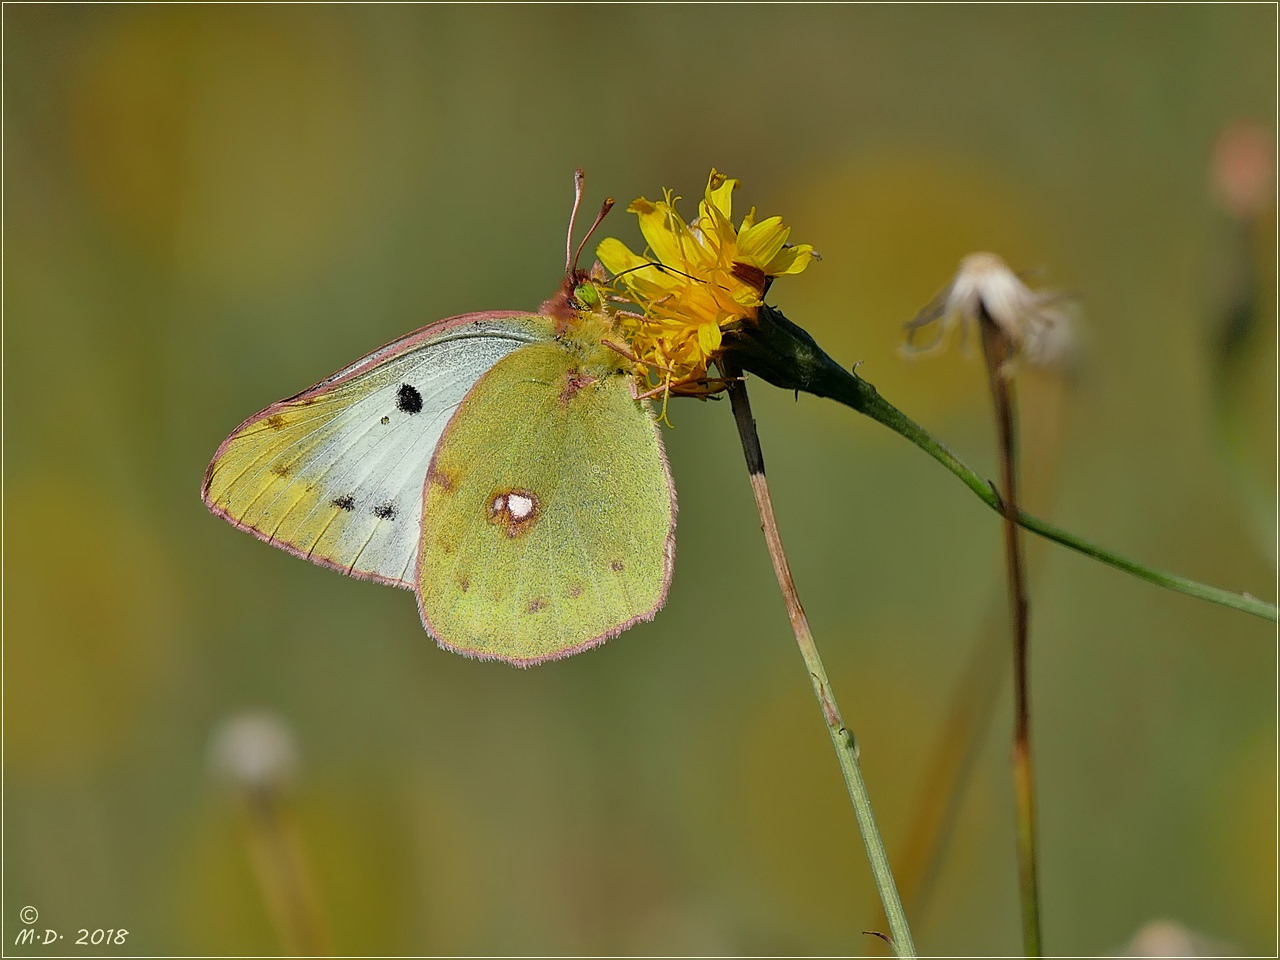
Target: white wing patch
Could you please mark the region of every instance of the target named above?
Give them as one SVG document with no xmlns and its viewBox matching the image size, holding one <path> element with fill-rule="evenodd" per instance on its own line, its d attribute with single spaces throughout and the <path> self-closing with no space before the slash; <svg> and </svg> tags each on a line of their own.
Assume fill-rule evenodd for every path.
<svg viewBox="0 0 1280 960">
<path fill-rule="evenodd" d="M 515 317 L 456 325 L 446 321 L 438 335 L 430 328 L 390 344 L 295 397 L 270 406 L 246 422 L 224 442 L 205 476 L 204 499 L 213 511 L 264 539 L 305 558 L 353 574 L 412 589 L 420 536 L 424 486 L 434 451 L 445 426 L 474 383 L 499 360 L 526 344 L 550 338 L 537 317 Z"/>
</svg>

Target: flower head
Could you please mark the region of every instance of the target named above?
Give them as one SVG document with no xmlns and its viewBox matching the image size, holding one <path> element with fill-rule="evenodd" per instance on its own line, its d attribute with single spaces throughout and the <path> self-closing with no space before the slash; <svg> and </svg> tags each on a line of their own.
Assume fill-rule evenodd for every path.
<svg viewBox="0 0 1280 960">
<path fill-rule="evenodd" d="M 209 748 L 209 762 L 213 772 L 233 785 L 252 791 L 266 791 L 278 788 L 292 778 L 298 765 L 297 748 L 290 728 L 272 714 L 253 711 L 234 715 L 223 721 L 214 731 Z"/>
<path fill-rule="evenodd" d="M 723 329 L 737 322 L 754 319 L 771 278 L 802 272 L 816 255 L 809 244 L 788 246 L 790 231 L 777 216 L 757 222 L 754 207 L 736 229 L 732 223 L 731 196 L 739 182 L 712 170 L 696 220 L 686 224 L 675 210 L 678 199 L 668 190 L 661 201 L 635 200 L 627 209 L 637 215 L 648 250 L 639 256 L 614 237 L 603 240 L 596 251 L 600 261 L 613 275 L 623 298 L 637 304 L 643 315 L 620 313 L 619 321 L 637 362 L 638 373 L 665 394 L 704 396 L 724 387 L 707 381 L 708 366 L 720 356 Z"/>
<path fill-rule="evenodd" d="M 964 257 L 950 284 L 906 326 L 908 351 L 921 355 L 944 348 L 953 329 L 960 328 L 962 341 L 984 321 L 994 324 L 1010 348 L 1011 360 L 1001 368 L 1004 375 L 1011 376 L 1017 359 L 1021 357 L 1034 364 L 1053 364 L 1069 352 L 1071 340 L 1069 317 L 1061 307 L 1062 295 L 1056 292 L 1031 290 L 995 253 L 979 252 Z M 936 323 L 939 327 L 931 343 L 917 348 L 912 342 L 916 331 Z"/>
</svg>

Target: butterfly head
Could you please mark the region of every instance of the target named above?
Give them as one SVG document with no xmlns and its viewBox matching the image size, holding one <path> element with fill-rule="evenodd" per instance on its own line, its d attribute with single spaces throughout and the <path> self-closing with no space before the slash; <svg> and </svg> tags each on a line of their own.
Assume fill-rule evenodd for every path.
<svg viewBox="0 0 1280 960">
<path fill-rule="evenodd" d="M 584 314 L 605 315 L 609 313 L 607 288 L 602 270 L 597 266 L 590 272 L 575 269 L 564 277 L 555 294 L 542 304 L 540 312 L 554 320 L 557 334 L 563 334 L 566 330 L 579 324 Z"/>
</svg>

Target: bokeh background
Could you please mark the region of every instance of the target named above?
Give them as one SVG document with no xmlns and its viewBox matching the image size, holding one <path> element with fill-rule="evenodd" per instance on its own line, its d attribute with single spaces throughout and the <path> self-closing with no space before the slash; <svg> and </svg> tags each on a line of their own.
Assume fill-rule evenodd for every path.
<svg viewBox="0 0 1280 960">
<path fill-rule="evenodd" d="M 423 635 L 411 595 L 341 578 L 256 542 L 206 513 L 197 488 L 218 442 L 246 416 L 416 326 L 471 309 L 534 308 L 559 282 L 573 168 L 587 168 L 588 205 L 675 188 L 691 213 L 712 165 L 745 180 L 737 202 L 782 214 L 825 260 L 774 287 L 771 301 L 989 476 L 996 470 L 984 371 L 964 350 L 913 363 L 900 356 L 901 326 L 945 284 L 964 253 L 989 248 L 1077 298 L 1081 351 L 1072 369 L 1020 373 L 1026 507 L 1139 560 L 1275 599 L 1275 216 L 1230 213 L 1212 189 L 1214 146 L 1233 123 L 1254 122 L 1265 145 L 1275 129 L 1275 9 L 1269 6 L 1111 7 L 35 7 L 4 8 L 4 941 L 12 946 L 23 904 L 39 908 L 38 929 L 127 928 L 129 951 L 150 954 L 272 953 L 296 949 L 271 907 L 300 869 L 313 941 L 341 953 L 874 953 L 878 904 L 833 756 L 770 571 L 727 403 L 678 402 L 665 435 L 680 498 L 677 574 L 663 614 L 589 654 L 526 672 L 446 654 Z M 1276 940 L 1276 637 L 1273 625 L 1153 587 L 1054 547 L 1031 545 L 1032 638 L 1046 945 L 1052 953 L 1113 953 L 1147 922 L 1164 917 L 1233 950 L 1274 955 Z M 967 673 L 970 706 L 990 705 L 936 872 L 907 878 L 917 945 L 935 955 L 1018 951 L 1000 535 L 997 518 L 918 450 L 841 407 L 756 384 L 753 395 L 784 538 L 894 856 L 901 864 L 940 760 L 966 747 L 941 744 Z M 209 769 L 214 731 L 246 710 L 269 713 L 293 741 L 294 773 L 266 813 Z M 605 230 L 639 246 L 634 219 L 618 210 Z"/>
</svg>

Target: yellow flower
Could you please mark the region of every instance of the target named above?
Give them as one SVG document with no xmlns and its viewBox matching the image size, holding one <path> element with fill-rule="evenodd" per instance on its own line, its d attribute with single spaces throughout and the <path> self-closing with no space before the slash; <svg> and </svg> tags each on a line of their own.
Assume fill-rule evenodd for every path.
<svg viewBox="0 0 1280 960">
<path fill-rule="evenodd" d="M 790 229 L 776 216 L 757 222 L 753 207 L 736 230 L 731 219 L 731 194 L 740 182 L 712 170 L 697 218 L 687 225 L 675 210 L 678 199 L 667 189 L 661 202 L 638 198 L 627 209 L 637 215 L 648 250 L 639 256 L 615 238 L 605 238 L 596 250 L 599 260 L 612 274 L 624 298 L 638 305 L 643 315 L 619 313 L 619 323 L 637 363 L 637 373 L 664 394 L 703 396 L 723 390 L 723 383 L 708 381 L 708 365 L 719 357 L 723 328 L 740 321 L 754 319 L 771 278 L 802 272 L 816 255 L 809 244 L 787 246 Z"/>
</svg>

